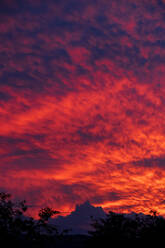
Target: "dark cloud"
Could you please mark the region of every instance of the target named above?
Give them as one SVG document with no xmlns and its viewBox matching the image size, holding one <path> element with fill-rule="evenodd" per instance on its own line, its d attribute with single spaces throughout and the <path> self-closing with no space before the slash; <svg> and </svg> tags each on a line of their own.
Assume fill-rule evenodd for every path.
<svg viewBox="0 0 165 248">
<path fill-rule="evenodd" d="M 75 210 L 65 217 L 61 216 L 58 217 L 50 220 L 50 223 L 52 223 L 58 226 L 60 230 L 67 229 L 69 229 L 71 234 L 88 234 L 87 231 L 88 230 L 92 230 L 91 225 L 91 218 L 96 219 L 104 218 L 107 216 L 101 207 L 95 207 L 91 205 L 89 201 L 87 201 L 80 205 L 76 205 Z"/>
<path fill-rule="evenodd" d="M 159 167 L 163 169 L 165 166 L 165 159 L 164 157 L 161 157 L 157 158 L 152 158 L 146 159 L 148 158 L 135 162 L 134 163 L 135 166 L 150 167 Z"/>
<path fill-rule="evenodd" d="M 0 101 L 3 101 L 1 102 L 5 101 L 4 102 L 10 100 L 10 95 L 4 92 L 0 92 Z"/>
<path fill-rule="evenodd" d="M 106 194 L 102 195 L 100 194 L 99 196 L 99 194 L 95 196 L 92 198 L 91 197 L 91 201 L 93 204 L 97 204 L 97 205 L 102 203 L 103 202 L 115 202 L 121 200 L 123 198 L 121 194 L 120 196 L 120 193 L 113 191 L 115 192 L 111 191 L 113 192 L 106 192 Z"/>
</svg>

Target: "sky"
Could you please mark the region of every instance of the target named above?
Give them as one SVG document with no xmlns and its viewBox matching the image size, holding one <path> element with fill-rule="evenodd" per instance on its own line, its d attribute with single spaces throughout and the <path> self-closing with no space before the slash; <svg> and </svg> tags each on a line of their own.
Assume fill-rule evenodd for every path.
<svg viewBox="0 0 165 248">
<path fill-rule="evenodd" d="M 128 212 L 134 211 L 148 213 L 150 209 L 156 209 L 160 214 L 165 215 L 165 0 L 159 0 L 54 0 L 24 0 L 5 0 L 0 2 L 0 190 L 9 192 L 17 199 L 26 199 L 34 215 L 39 208 L 49 205 L 59 211 L 69 212 L 73 210 L 76 204 L 80 204 L 88 200 L 95 206 L 102 206 L 105 211 Z"/>
</svg>

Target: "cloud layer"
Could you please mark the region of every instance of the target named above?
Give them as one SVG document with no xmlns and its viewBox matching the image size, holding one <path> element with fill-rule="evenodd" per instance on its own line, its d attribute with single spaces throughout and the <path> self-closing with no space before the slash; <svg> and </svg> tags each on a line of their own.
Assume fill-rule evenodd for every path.
<svg viewBox="0 0 165 248">
<path fill-rule="evenodd" d="M 59 210 L 66 211 L 74 209 L 75 204 L 80 203 L 88 199 L 95 205 L 101 205 L 105 210 L 112 209 L 118 211 L 141 211 L 146 212 L 153 208 L 158 210 L 161 214 L 165 214 L 164 197 L 165 167 L 165 88 L 164 84 L 165 72 L 165 2 L 160 0 L 134 2 L 130 0 L 110 1 L 98 0 L 82 1 L 84 0 L 54 1 L 20 1 L 16 0 L 1 2 L 0 39 L 0 155 L 1 160 L 0 169 L 0 188 L 11 192 L 18 197 L 26 198 L 31 205 L 38 206 L 52 205 Z"/>
</svg>

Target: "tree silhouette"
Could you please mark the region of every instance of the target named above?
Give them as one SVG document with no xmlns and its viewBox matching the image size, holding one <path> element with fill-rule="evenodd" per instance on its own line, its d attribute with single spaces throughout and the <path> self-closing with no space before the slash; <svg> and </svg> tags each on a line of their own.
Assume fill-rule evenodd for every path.
<svg viewBox="0 0 165 248">
<path fill-rule="evenodd" d="M 60 212 L 48 207 L 42 208 L 39 212 L 39 219 L 35 220 L 30 217 L 25 217 L 24 213 L 27 211 L 27 206 L 25 200 L 17 202 L 11 201 L 11 195 L 7 193 L 0 192 L 0 242 L 5 244 L 5 247 L 10 247 L 14 245 L 18 247 L 25 247 L 25 244 L 32 247 L 46 247 L 46 245 L 52 241 L 52 235 L 58 235 L 58 232 L 56 226 L 48 224 L 48 219 L 53 216 L 60 213 Z"/>
<path fill-rule="evenodd" d="M 159 216 L 157 212 L 151 209 L 150 214 L 152 215 L 136 214 L 128 215 L 124 214 L 120 214 L 112 212 L 108 213 L 106 219 L 94 220 L 92 222 L 93 231 L 89 232 L 91 238 L 89 240 L 88 247 L 96 247 L 94 248 L 100 247 L 104 248 L 105 247 L 110 247 L 110 245 L 114 244 L 118 246 L 121 245 L 125 245 L 128 247 L 138 247 L 145 244 L 148 246 L 152 245 L 156 245 L 160 242 L 164 242 L 165 230 L 165 220 L 163 217 Z M 109 246 L 106 245 L 109 244 Z"/>
<path fill-rule="evenodd" d="M 38 214 L 40 218 L 40 221 L 44 222 L 44 223 L 48 221 L 48 219 L 54 215 L 58 214 L 61 212 L 51 209 L 53 208 L 47 207 L 43 207 L 45 208 L 40 209 L 39 214 Z"/>
</svg>

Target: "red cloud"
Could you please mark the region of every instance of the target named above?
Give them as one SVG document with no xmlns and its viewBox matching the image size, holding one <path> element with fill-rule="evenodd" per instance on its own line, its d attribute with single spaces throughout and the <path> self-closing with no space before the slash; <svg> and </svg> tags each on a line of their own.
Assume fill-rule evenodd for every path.
<svg viewBox="0 0 165 248">
<path fill-rule="evenodd" d="M 61 210 L 66 211 L 73 208 L 75 204 L 90 199 L 95 205 L 100 204 L 106 209 L 113 209 L 117 211 L 141 211 L 146 212 L 153 208 L 164 214 L 164 206 L 161 202 L 164 195 L 164 160 L 165 148 L 164 135 L 165 131 L 164 102 L 164 37 L 161 32 L 164 28 L 162 13 L 156 1 L 132 4 L 132 1 L 121 1 L 118 5 L 114 0 L 109 3 L 105 1 L 90 1 L 89 5 L 79 1 L 79 6 L 72 0 L 69 5 L 62 1 L 56 4 L 51 1 L 49 6 L 42 5 L 42 1 L 34 5 L 29 1 L 28 10 L 16 11 L 10 16 L 8 7 L 4 16 L 0 60 L 1 71 L 0 76 L 0 123 L 1 189 L 10 191 L 18 197 L 24 197 L 35 206 L 42 206 L 50 204 Z"/>
</svg>

